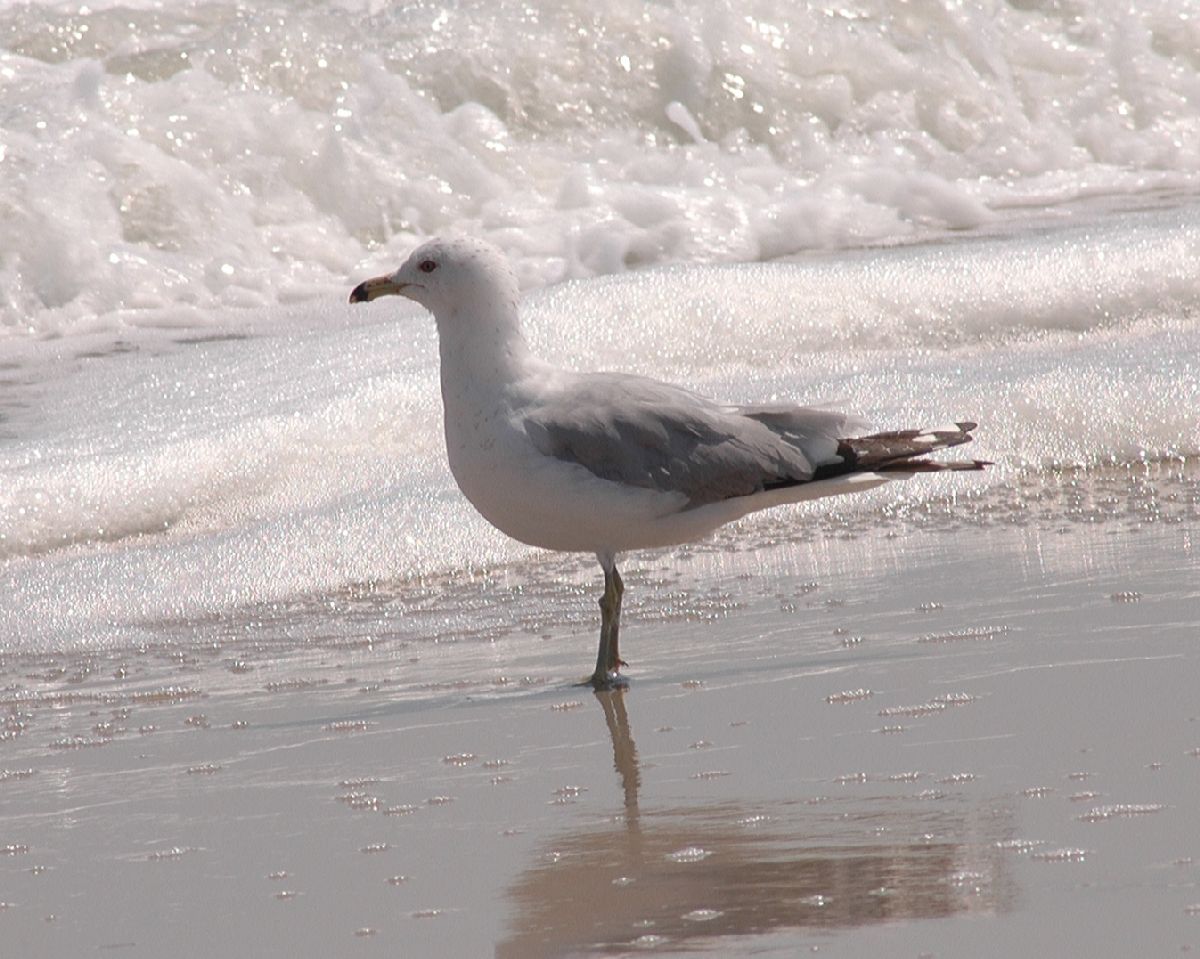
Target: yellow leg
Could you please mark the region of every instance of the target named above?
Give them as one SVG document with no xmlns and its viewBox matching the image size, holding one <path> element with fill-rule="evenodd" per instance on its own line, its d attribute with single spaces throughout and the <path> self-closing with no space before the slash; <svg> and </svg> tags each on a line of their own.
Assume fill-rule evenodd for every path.
<svg viewBox="0 0 1200 959">
<path fill-rule="evenodd" d="M 607 667 L 610 672 L 616 672 L 621 667 L 627 665 L 619 656 L 619 630 L 621 607 L 624 589 L 623 582 L 614 564 L 611 577 L 612 591 L 612 600 L 610 646 Z M 606 574 L 606 595 L 609 591 L 609 578 Z"/>
<path fill-rule="evenodd" d="M 607 689 L 624 684 L 618 673 L 620 667 L 626 664 L 619 657 L 619 618 L 624 587 L 612 557 L 601 556 L 600 560 L 605 574 L 605 590 L 599 601 L 602 621 L 596 667 L 594 673 L 583 685 L 590 685 L 597 689 Z"/>
</svg>

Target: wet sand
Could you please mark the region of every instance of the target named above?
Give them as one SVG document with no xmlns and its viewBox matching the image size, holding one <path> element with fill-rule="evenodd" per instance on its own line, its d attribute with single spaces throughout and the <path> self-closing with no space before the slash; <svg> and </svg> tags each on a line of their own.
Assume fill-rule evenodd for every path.
<svg viewBox="0 0 1200 959">
<path fill-rule="evenodd" d="M 512 572 L 396 593 L 383 588 L 232 622 L 165 626 L 162 646 L 85 655 L 5 656 L 0 681 L 0 954 L 27 956 L 401 955 L 535 957 L 639 954 L 900 956 L 1163 955 L 1200 947 L 1200 662 L 1200 562 L 1196 540 L 1200 494 L 1193 468 L 1040 479 L 1013 495 L 890 518 L 883 528 L 825 519 L 791 535 L 778 523 L 740 529 L 741 552 L 705 547 L 630 561 L 623 652 L 632 664 L 628 691 L 597 695 L 569 684 L 586 673 L 595 645 L 589 565 L 549 559 L 531 575 Z"/>
</svg>

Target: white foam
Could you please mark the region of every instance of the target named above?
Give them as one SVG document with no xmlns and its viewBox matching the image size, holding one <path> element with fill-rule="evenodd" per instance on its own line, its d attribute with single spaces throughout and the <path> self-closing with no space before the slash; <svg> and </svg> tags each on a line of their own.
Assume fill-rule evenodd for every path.
<svg viewBox="0 0 1200 959">
<path fill-rule="evenodd" d="M 214 1 L 74 4 L 61 2 L 0 8 L 3 139 L 0 167 L 0 335 L 50 337 L 180 323 L 202 326 L 226 310 L 330 297 L 349 280 L 394 263 L 422 236 L 459 229 L 491 238 L 517 259 L 525 287 L 673 261 L 748 261 L 949 229 L 977 228 L 1018 209 L 1102 194 L 1194 189 L 1200 181 L 1200 128 L 1192 121 L 1200 93 L 1200 19 L 1169 0 L 1136 4 L 1097 0 L 1069 5 L 927 6 L 865 0 L 850 7 L 805 7 L 783 0 L 706 0 L 660 7 L 635 0 L 531 6 L 519 0 L 473 0 L 452 6 L 326 2 L 280 11 Z"/>
<path fill-rule="evenodd" d="M 141 623 L 200 618 L 258 604 L 334 595 L 348 586 L 398 581 L 522 560 L 531 553 L 487 527 L 460 498 L 444 464 L 432 321 L 399 299 L 352 307 L 339 302 L 273 313 L 254 336 L 112 353 L 78 361 L 31 385 L 5 386 L 0 421 L 0 637 L 19 648 L 131 642 Z M 1191 273 L 1200 245 L 1200 209 L 1191 208 L 1113 218 L 1107 225 L 837 256 L 797 263 L 676 267 L 568 284 L 532 295 L 527 302 L 530 339 L 549 358 L 580 368 L 622 368 L 681 382 L 728 402 L 832 400 L 890 429 L 970 418 L 981 423 L 971 455 L 998 461 L 986 474 L 917 479 L 865 494 L 863 506 L 838 503 L 831 508 L 873 510 L 982 485 L 1006 484 L 1022 465 L 1107 463 L 1200 452 L 1199 283 Z"/>
</svg>

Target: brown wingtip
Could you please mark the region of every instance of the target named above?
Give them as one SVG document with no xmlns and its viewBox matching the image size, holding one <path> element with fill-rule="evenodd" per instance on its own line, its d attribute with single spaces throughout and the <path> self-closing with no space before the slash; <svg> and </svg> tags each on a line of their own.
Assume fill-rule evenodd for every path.
<svg viewBox="0 0 1200 959">
<path fill-rule="evenodd" d="M 924 472 L 957 471 L 978 471 L 994 464 L 980 460 L 940 461 L 923 458 L 933 453 L 972 442 L 971 430 L 977 429 L 977 424 L 969 420 L 955 423 L 956 430 L 931 430 L 913 429 L 878 433 L 870 435 L 839 440 L 837 451 L 840 462 L 821 465 L 814 473 L 814 480 L 854 472 L 873 472 L 898 474 Z"/>
</svg>

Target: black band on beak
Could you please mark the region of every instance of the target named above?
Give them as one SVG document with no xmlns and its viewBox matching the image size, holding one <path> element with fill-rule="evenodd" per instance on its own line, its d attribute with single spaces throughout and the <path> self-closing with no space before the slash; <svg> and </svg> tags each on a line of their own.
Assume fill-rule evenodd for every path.
<svg viewBox="0 0 1200 959">
<path fill-rule="evenodd" d="M 389 276 L 381 276 L 364 281 L 355 287 L 350 294 L 349 299 L 350 303 L 368 302 L 381 296 L 400 294 L 408 284 L 394 282 Z"/>
</svg>

